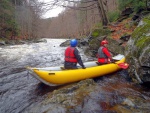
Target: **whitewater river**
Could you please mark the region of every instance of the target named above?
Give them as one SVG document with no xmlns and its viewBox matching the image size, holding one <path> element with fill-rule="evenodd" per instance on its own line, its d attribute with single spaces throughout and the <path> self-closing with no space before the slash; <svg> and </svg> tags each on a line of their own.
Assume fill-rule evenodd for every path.
<svg viewBox="0 0 150 113">
<path fill-rule="evenodd" d="M 148 88 L 144 88 L 140 86 L 134 84 L 130 82 L 125 71 L 121 71 L 116 74 L 111 75 L 97 79 L 93 80 L 89 80 L 68 85 L 61 87 L 50 87 L 40 83 L 40 82 L 28 74 L 25 67 L 29 66 L 34 67 L 44 67 L 57 66 L 63 64 L 64 56 L 64 51 L 66 47 L 60 47 L 59 45 L 66 40 L 64 39 L 47 39 L 46 38 L 47 42 L 36 43 L 19 45 L 7 46 L 1 46 L 0 49 L 0 113 L 93 113 L 91 112 L 98 113 L 118 113 L 116 112 L 123 113 L 148 113 L 150 110 L 150 93 Z M 90 57 L 85 56 L 82 49 L 79 49 L 81 57 L 82 57 L 83 61 L 89 61 Z M 62 91 L 66 97 L 63 101 L 58 101 L 57 95 L 62 95 Z M 58 91 L 53 98 L 54 101 L 44 102 L 52 99 L 51 95 L 55 92 Z M 82 89 L 78 86 L 84 86 L 84 89 Z M 72 95 L 77 95 L 71 99 Z M 80 91 L 78 95 L 75 94 Z M 118 75 L 121 76 L 123 77 L 118 77 Z M 63 91 L 66 91 L 65 94 Z"/>
<path fill-rule="evenodd" d="M 0 47 L 0 100 L 0 113 L 15 113 L 20 112 L 30 105 L 31 104 L 41 98 L 41 95 L 39 98 L 39 94 L 36 93 L 36 89 L 39 82 L 35 79 L 30 76 L 27 76 L 27 72 L 25 68 L 26 66 L 37 67 L 56 66 L 56 65 L 63 64 L 64 56 L 64 51 L 65 47 L 61 47 L 59 46 L 63 41 L 64 43 L 65 39 L 47 39 L 47 42 L 19 45 Z M 84 55 L 82 51 L 81 50 L 81 55 L 84 60 Z"/>
</svg>

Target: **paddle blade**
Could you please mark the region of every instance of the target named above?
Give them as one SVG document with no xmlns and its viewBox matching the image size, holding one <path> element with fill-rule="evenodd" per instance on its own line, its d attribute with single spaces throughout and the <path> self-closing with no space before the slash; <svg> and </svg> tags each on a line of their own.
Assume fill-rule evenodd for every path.
<svg viewBox="0 0 150 113">
<path fill-rule="evenodd" d="M 129 66 L 129 64 L 127 63 L 119 63 L 118 66 L 123 69 L 127 69 Z"/>
</svg>

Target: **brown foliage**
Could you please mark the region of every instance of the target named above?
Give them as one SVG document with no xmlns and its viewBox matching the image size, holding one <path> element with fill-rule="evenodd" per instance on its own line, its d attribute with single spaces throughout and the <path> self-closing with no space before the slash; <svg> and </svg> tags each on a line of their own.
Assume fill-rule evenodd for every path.
<svg viewBox="0 0 150 113">
<path fill-rule="evenodd" d="M 59 37 L 62 38 L 75 37 L 77 38 L 81 36 L 85 35 L 87 36 L 92 30 L 95 25 L 101 21 L 99 13 L 97 8 L 93 8 L 93 9 L 81 11 L 81 10 L 66 9 L 65 11 L 58 15 L 60 16 L 49 19 L 46 19 L 47 23 L 46 27 L 43 32 L 44 36 L 43 34 L 44 37 L 56 38 L 54 37 L 59 38 Z M 113 10 L 117 8 L 117 5 L 116 0 L 113 0 L 105 2 L 106 6 L 104 7 L 106 12 Z M 88 5 L 89 4 L 90 6 L 90 3 L 86 3 L 88 4 L 82 4 L 82 7 L 84 7 Z M 96 3 L 95 6 L 96 7 L 97 7 Z"/>
<path fill-rule="evenodd" d="M 109 25 L 108 27 L 109 27 L 111 31 L 113 31 L 111 35 L 111 36 L 113 39 L 117 39 L 117 40 L 121 38 L 122 36 L 127 35 L 131 35 L 136 26 L 133 26 L 131 22 L 131 18 L 130 18 L 128 19 L 127 19 L 119 23 Z"/>
</svg>

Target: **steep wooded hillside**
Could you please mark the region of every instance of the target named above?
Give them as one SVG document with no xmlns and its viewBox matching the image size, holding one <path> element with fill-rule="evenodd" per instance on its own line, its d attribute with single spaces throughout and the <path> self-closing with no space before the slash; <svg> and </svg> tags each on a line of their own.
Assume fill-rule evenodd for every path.
<svg viewBox="0 0 150 113">
<path fill-rule="evenodd" d="M 125 0 L 127 1 L 121 0 L 58 0 L 52 0 L 53 2 L 49 5 L 39 1 L 41 0 L 1 0 L 0 3 L 0 22 L 1 20 L 0 27 L 0 40 L 4 40 L 6 39 L 10 40 L 15 40 L 32 39 L 44 37 L 51 38 L 67 38 L 72 37 L 81 38 L 88 36 L 95 29 L 104 27 L 104 28 L 108 27 L 108 24 L 114 21 L 119 22 L 117 21 L 121 21 L 125 18 L 131 14 L 135 14 L 135 19 L 139 16 L 140 12 L 144 10 L 145 11 L 150 9 L 150 4 L 149 0 Z M 57 17 L 52 18 L 44 19 L 41 18 L 42 14 L 44 11 L 43 7 L 46 6 L 50 11 L 52 6 L 56 6 L 54 5 L 65 7 L 65 11 L 64 11 Z M 65 2 L 68 2 L 69 6 L 66 5 Z M 119 17 L 119 20 L 117 20 L 118 18 Z M 60 3 L 62 4 L 57 4 Z"/>
<path fill-rule="evenodd" d="M 81 36 L 88 35 L 92 30 L 94 28 L 102 24 L 100 23 L 101 19 L 101 14 L 100 16 L 97 6 L 97 2 L 96 4 L 94 0 L 93 3 L 95 3 L 93 7 L 95 8 L 91 9 L 93 8 L 87 8 L 83 10 L 78 10 L 67 8 L 66 9 L 66 10 L 57 17 L 49 19 L 48 20 L 50 21 L 47 21 L 47 27 L 48 29 L 42 32 L 45 32 L 45 36 L 43 37 L 53 37 L 55 38 L 60 37 L 62 38 L 75 37 L 79 38 Z M 113 0 L 109 1 L 104 0 L 104 8 L 106 13 L 109 13 L 113 11 L 113 12 L 117 12 L 118 10 L 118 5 L 117 0 Z M 86 7 L 90 5 L 92 3 L 81 3 L 77 5 L 79 6 L 77 7 Z"/>
</svg>

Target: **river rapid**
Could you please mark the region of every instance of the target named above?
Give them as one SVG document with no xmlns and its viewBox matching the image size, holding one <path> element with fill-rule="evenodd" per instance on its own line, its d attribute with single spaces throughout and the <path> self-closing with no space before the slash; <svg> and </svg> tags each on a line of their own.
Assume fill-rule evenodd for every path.
<svg viewBox="0 0 150 113">
<path fill-rule="evenodd" d="M 30 75 L 28 75 L 26 68 L 27 66 L 36 67 L 46 67 L 62 65 L 64 61 L 64 51 L 66 47 L 62 47 L 58 46 L 67 39 L 47 39 L 46 38 L 47 42 L 36 43 L 19 45 L 3 46 L 0 47 L 0 113 L 94 113 L 141 113 L 149 113 L 150 109 L 150 91 L 149 89 L 133 83 L 129 80 L 128 74 L 125 70 L 109 75 L 95 79 L 91 79 L 85 80 L 79 82 L 61 86 L 53 87 L 47 86 L 41 83 Z M 83 50 L 79 48 L 80 54 L 84 62 L 92 58 L 85 56 Z"/>
</svg>

